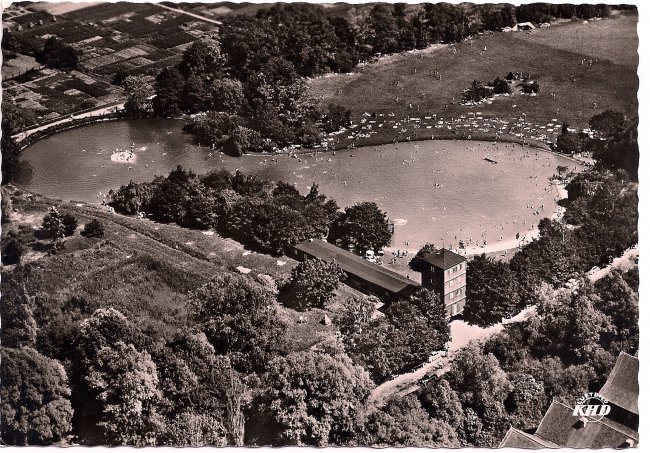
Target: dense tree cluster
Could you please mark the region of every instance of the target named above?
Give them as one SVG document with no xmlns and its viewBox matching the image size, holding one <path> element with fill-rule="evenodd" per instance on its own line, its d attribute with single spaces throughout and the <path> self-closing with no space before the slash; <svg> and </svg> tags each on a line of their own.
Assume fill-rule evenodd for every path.
<svg viewBox="0 0 650 453">
<path fill-rule="evenodd" d="M 292 269 L 291 278 L 280 287 L 280 298 L 286 305 L 298 310 L 303 310 L 309 308 L 324 308 L 334 295 L 334 291 L 338 288 L 340 280 L 343 276 L 343 272 L 338 264 L 331 262 L 327 262 L 317 259 L 310 259 L 300 263 Z"/>
<path fill-rule="evenodd" d="M 37 61 L 42 64 L 52 68 L 66 70 L 72 70 L 77 68 L 79 63 L 79 56 L 78 51 L 71 46 L 65 43 L 61 40 L 55 37 L 49 37 L 44 43 L 43 47 L 35 55 Z"/>
<path fill-rule="evenodd" d="M 539 83 L 534 80 L 530 80 L 529 74 L 516 73 L 510 72 L 506 78 L 497 77 L 492 81 L 485 83 L 474 80 L 468 89 L 464 90 L 463 100 L 467 102 L 479 102 L 496 94 L 511 94 L 517 89 L 524 94 L 539 93 Z"/>
<path fill-rule="evenodd" d="M 433 352 L 443 350 L 450 334 L 444 306 L 435 293 L 426 289 L 422 289 L 407 300 L 401 300 L 391 303 L 386 312 L 386 317 L 372 317 L 375 307 L 371 301 L 357 298 L 348 299 L 343 310 L 336 321 L 341 333 L 346 350 L 355 362 L 364 366 L 369 372 L 372 379 L 376 382 L 381 382 L 389 378 L 392 374 L 406 371 L 425 361 Z"/>
<path fill-rule="evenodd" d="M 132 182 L 112 193 L 112 205 L 117 211 L 127 214 L 145 213 L 154 220 L 167 223 L 174 222 L 182 226 L 200 229 L 214 229 L 226 236 L 231 237 L 254 249 L 273 254 L 282 254 L 291 246 L 305 239 L 329 237 L 330 241 L 364 254 L 367 249 L 378 250 L 388 244 L 392 235 L 388 228 L 388 220 L 375 203 L 362 203 L 346 208 L 344 213 L 339 213 L 337 203 L 320 193 L 316 184 L 312 185 L 309 193 L 303 196 L 294 186 L 282 182 L 274 183 L 262 180 L 253 175 L 247 176 L 238 171 L 233 174 L 220 170 L 200 176 L 179 167 L 166 177 L 156 177 L 153 182 L 139 183 Z"/>
<path fill-rule="evenodd" d="M 182 226 L 201 229 L 213 228 L 225 235 L 234 238 L 255 249 L 274 254 L 281 254 L 291 245 L 308 238 L 320 238 L 326 235 L 332 219 L 336 217 L 338 208 L 335 202 L 327 199 L 319 193 L 315 185 L 307 196 L 302 196 L 293 186 L 282 183 L 275 184 L 238 172 L 231 174 L 225 171 L 216 171 L 200 176 L 177 167 L 166 178 L 158 177 L 151 183 L 131 183 L 114 192 L 112 205 L 120 212 L 128 214 L 144 212 L 154 220 L 167 223 L 174 222 Z"/>
</svg>

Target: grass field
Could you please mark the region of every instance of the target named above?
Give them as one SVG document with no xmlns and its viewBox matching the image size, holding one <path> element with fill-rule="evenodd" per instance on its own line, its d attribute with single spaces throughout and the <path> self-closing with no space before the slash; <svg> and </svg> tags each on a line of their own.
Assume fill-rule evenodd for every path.
<svg viewBox="0 0 650 453">
<path fill-rule="evenodd" d="M 28 293 L 33 294 L 45 294 L 62 304 L 73 295 L 87 299 L 94 307 L 116 307 L 139 325 L 149 326 L 154 337 L 163 337 L 186 324 L 186 306 L 188 293 L 217 275 L 226 272 L 236 272 L 236 267 L 241 266 L 250 269 L 249 276 L 273 291 L 278 280 L 288 277 L 296 261 L 284 256 L 279 258 L 247 251 L 238 242 L 202 232 L 109 213 L 96 206 L 80 206 L 76 203 L 66 203 L 50 200 L 18 190 L 2 193 L 12 199 L 11 221 L 3 226 L 3 240 L 11 229 L 28 243 L 22 266 L 29 266 Z M 318 343 L 332 341 L 334 327 L 321 324 L 324 315 L 334 318 L 344 299 L 358 293 L 347 286 L 340 286 L 333 302 L 324 310 L 315 310 L 304 314 L 304 322 L 298 322 L 301 313 L 281 307 L 281 317 L 288 321 L 290 338 L 286 343 L 287 351 L 307 349 Z M 51 205 L 58 205 L 60 211 L 71 213 L 77 218 L 79 224 L 76 234 L 66 239 L 66 249 L 55 255 L 47 255 L 43 249 L 48 241 L 34 242 L 34 231 L 39 228 L 43 217 Z M 90 219 L 99 219 L 105 226 L 105 236 L 101 239 L 81 237 L 78 233 Z M 5 266 L 2 272 L 2 279 L 11 279 L 15 266 Z"/>
<path fill-rule="evenodd" d="M 636 116 L 638 80 L 635 63 L 637 37 L 634 32 L 637 16 L 627 14 L 588 23 L 575 22 L 527 33 L 499 33 L 482 35 L 455 45 L 442 45 L 422 51 L 386 57 L 361 67 L 357 73 L 332 75 L 311 80 L 309 84 L 311 95 L 325 106 L 333 102 L 349 108 L 353 114 L 353 122 L 358 122 L 364 112 L 392 115 L 397 119 L 434 114 L 454 119 L 478 111 L 484 116 L 508 120 L 525 117 L 528 122 L 543 125 L 554 119 L 568 122 L 572 127 L 586 128 L 590 117 L 609 107 Z M 534 97 L 518 95 L 495 99 L 492 103 L 472 107 L 459 105 L 464 91 L 474 79 L 485 82 L 506 76 L 510 71 L 528 72 L 540 85 L 540 94 Z M 371 139 L 375 143 L 392 141 L 396 133 L 385 128 Z M 430 75 L 433 70 L 441 72 L 441 81 Z M 598 58 L 598 62 L 581 64 L 581 60 Z"/>
<path fill-rule="evenodd" d="M 630 14 L 616 14 L 605 20 L 596 20 L 586 23 L 570 23 L 543 29 L 536 30 L 534 34 L 520 33 L 512 35 L 517 38 L 536 43 L 602 60 L 607 60 L 617 64 L 635 68 L 638 64 L 638 41 L 637 30 L 638 16 Z"/>
</svg>

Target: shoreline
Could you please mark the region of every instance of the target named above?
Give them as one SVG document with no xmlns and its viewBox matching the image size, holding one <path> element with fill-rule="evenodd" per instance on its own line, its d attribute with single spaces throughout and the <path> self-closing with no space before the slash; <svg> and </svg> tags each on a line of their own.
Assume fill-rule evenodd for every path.
<svg viewBox="0 0 650 453">
<path fill-rule="evenodd" d="M 517 137 L 505 135 L 496 140 L 487 134 L 483 134 L 479 132 L 472 132 L 470 137 L 464 135 L 460 137 L 456 134 L 443 133 L 434 134 L 433 139 L 429 136 L 421 136 L 413 139 L 395 140 L 387 141 L 383 140 L 352 147 L 348 145 L 341 145 L 336 147 L 325 149 L 318 147 L 313 149 L 301 147 L 291 150 L 286 149 L 277 151 L 273 153 L 245 153 L 244 156 L 265 157 L 283 155 L 302 155 L 333 152 L 359 149 L 374 146 L 382 146 L 400 143 L 438 141 L 462 141 L 517 144 L 522 146 L 556 155 L 582 165 L 590 165 L 590 164 L 571 155 L 563 154 L 553 150 L 547 145 L 541 142 L 531 141 L 527 142 Z M 18 153 L 41 140 L 66 131 L 98 123 L 112 121 L 128 121 L 136 118 L 123 117 L 123 104 L 109 107 L 116 110 L 95 116 L 91 114 L 110 108 L 105 107 L 74 118 L 66 119 L 36 128 L 26 130 L 12 136 L 12 138 L 26 134 L 20 140 L 16 142 L 19 147 Z M 188 114 L 177 117 L 154 117 L 142 119 L 161 120 L 187 120 L 192 118 Z"/>
</svg>

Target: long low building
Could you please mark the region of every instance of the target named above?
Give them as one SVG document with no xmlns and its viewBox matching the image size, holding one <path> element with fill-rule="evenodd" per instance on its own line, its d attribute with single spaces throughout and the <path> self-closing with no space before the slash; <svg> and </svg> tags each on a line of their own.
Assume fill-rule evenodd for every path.
<svg viewBox="0 0 650 453">
<path fill-rule="evenodd" d="M 329 262 L 336 262 L 345 273 L 344 282 L 350 286 L 363 292 L 376 296 L 385 302 L 406 298 L 413 294 L 420 288 L 419 284 L 397 273 L 378 265 L 372 263 L 348 251 L 322 240 L 316 239 L 309 239 L 294 246 L 293 253 L 295 258 L 302 261 L 317 258 Z"/>
</svg>

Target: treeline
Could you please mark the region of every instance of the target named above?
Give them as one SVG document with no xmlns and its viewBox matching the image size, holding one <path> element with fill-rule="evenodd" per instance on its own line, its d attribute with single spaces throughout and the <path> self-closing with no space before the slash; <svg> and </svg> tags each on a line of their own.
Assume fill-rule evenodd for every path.
<svg viewBox="0 0 650 453">
<path fill-rule="evenodd" d="M 615 171 L 624 170 L 632 181 L 638 181 L 639 152 L 638 141 L 638 117 L 628 119 L 620 112 L 608 109 L 592 117 L 589 122 L 590 129 L 596 134 L 593 138 L 583 132 L 569 132 L 569 125 L 565 124 L 562 129 L 562 133 L 557 139 L 555 147 L 560 152 L 567 154 L 574 154 L 584 152 L 592 153 L 598 169 Z"/>
<path fill-rule="evenodd" d="M 392 5 L 376 4 L 367 13 L 352 20 L 342 15 L 328 15 L 327 9 L 317 5 L 299 4 L 279 4 L 259 11 L 253 16 L 235 15 L 225 19 L 218 39 L 204 38 L 190 46 L 179 63 L 160 72 L 153 84 L 141 80 L 137 88 L 125 87 L 130 101 L 144 100 L 141 105 L 137 102 L 130 102 L 130 113 L 137 115 L 175 116 L 181 113 L 220 112 L 198 120 L 188 129 L 196 134 L 199 143 L 236 155 L 250 151 L 272 150 L 296 143 L 309 148 L 319 142 L 322 131 L 333 131 L 350 123 L 339 113 L 340 106 L 333 105 L 326 111 L 320 111 L 315 102 L 305 94 L 305 78 L 331 72 L 349 72 L 360 62 L 377 55 L 424 48 L 437 42 L 456 42 L 476 33 L 513 25 L 521 17 L 528 19 L 539 10 L 558 17 L 607 15 L 609 8 L 557 7 L 553 5 L 526 5 L 519 7 L 508 5 L 488 5 L 475 8 L 441 3 L 410 6 L 400 3 Z M 151 86 L 149 96 L 138 96 L 143 84 Z M 149 100 L 155 92 L 153 103 Z"/>
<path fill-rule="evenodd" d="M 381 212 L 375 203 L 359 203 L 340 212 L 337 203 L 320 193 L 316 184 L 312 185 L 309 193 L 303 196 L 294 186 L 283 182 L 273 183 L 238 171 L 232 174 L 224 170 L 214 171 L 200 176 L 179 167 L 166 177 L 156 177 L 152 182 L 138 183 L 131 182 L 111 194 L 111 205 L 119 212 L 130 215 L 144 213 L 153 220 L 198 229 L 214 229 L 225 236 L 230 237 L 255 250 L 276 255 L 284 253 L 293 245 L 306 239 L 327 237 L 329 241 L 361 254 L 369 249 L 377 251 L 388 244 L 392 236 L 388 228 L 388 220 L 385 213 Z"/>
</svg>

